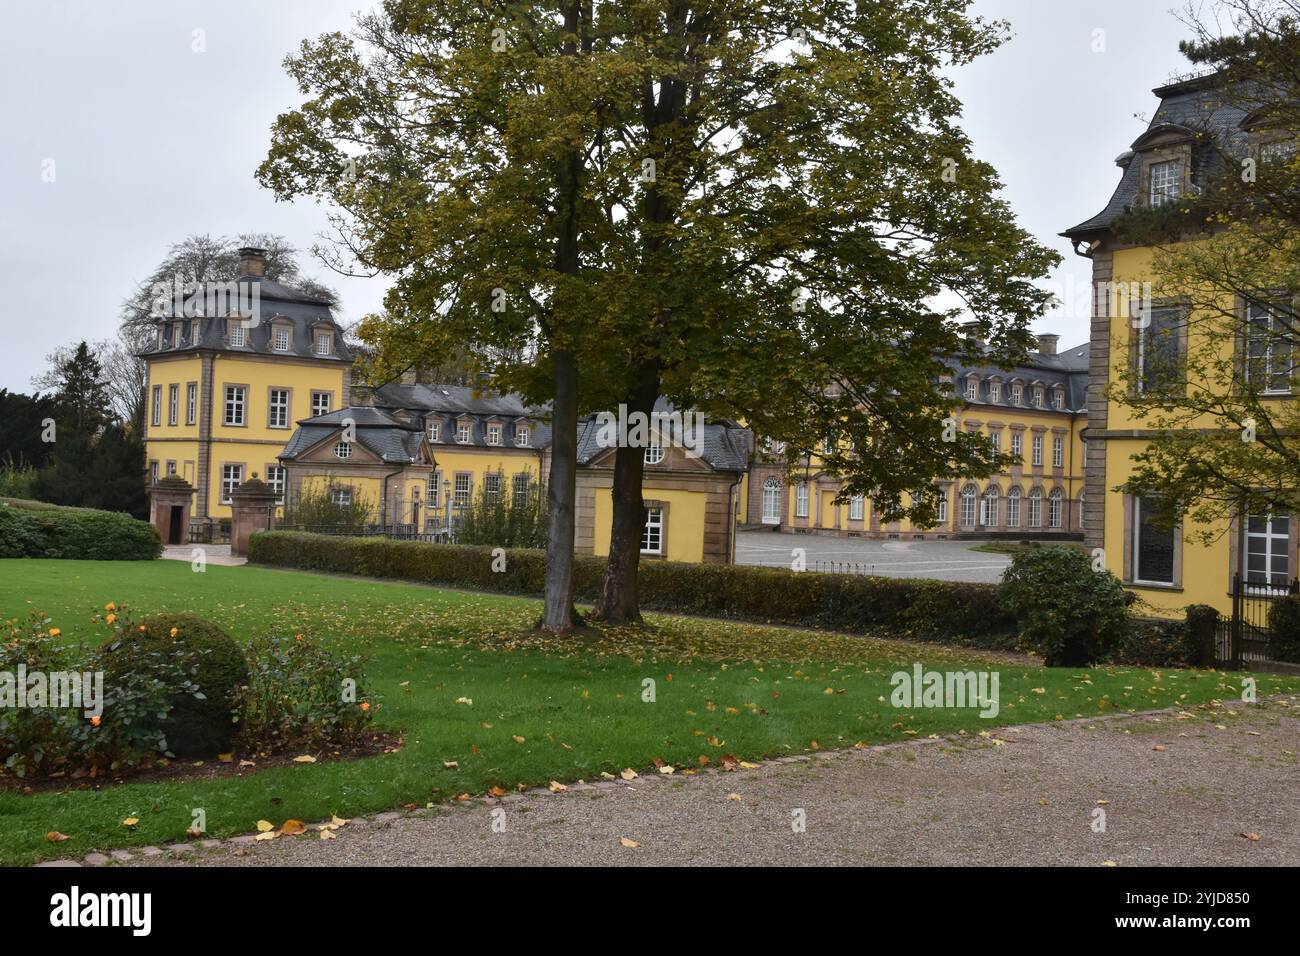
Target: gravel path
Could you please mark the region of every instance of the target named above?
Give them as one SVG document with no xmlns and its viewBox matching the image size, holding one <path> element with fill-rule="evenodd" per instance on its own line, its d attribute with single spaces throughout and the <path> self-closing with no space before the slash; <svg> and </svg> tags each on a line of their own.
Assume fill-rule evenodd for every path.
<svg viewBox="0 0 1300 956">
<path fill-rule="evenodd" d="M 250 836 L 196 853 L 135 858 L 129 865 L 492 865 L 496 864 L 747 865 L 921 864 L 1074 865 L 1300 865 L 1300 699 L 1290 697 L 1256 707 L 1042 724 L 996 730 L 990 737 L 952 738 L 789 758 L 752 769 L 573 786 L 565 793 L 534 792 L 349 822 L 328 842 L 315 833 L 253 844 Z M 1094 832 L 1098 809 L 1105 812 L 1105 832 Z M 800 810 L 807 829 L 794 832 Z"/>
</svg>

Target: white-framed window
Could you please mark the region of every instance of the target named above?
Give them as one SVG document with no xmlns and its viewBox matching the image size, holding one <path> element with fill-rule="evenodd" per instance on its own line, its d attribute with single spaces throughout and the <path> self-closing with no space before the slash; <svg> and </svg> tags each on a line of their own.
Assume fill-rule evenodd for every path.
<svg viewBox="0 0 1300 956">
<path fill-rule="evenodd" d="M 989 438 L 991 449 L 995 455 L 1001 453 L 1001 431 L 993 431 L 989 433 Z"/>
<path fill-rule="evenodd" d="M 483 477 L 483 491 L 484 495 L 488 501 L 495 503 L 499 501 L 501 496 L 502 480 L 502 474 L 499 472 L 486 472 Z"/>
<path fill-rule="evenodd" d="M 1033 528 L 1037 528 L 1041 527 L 1042 515 L 1042 501 L 1043 493 L 1040 488 L 1033 488 L 1028 495 L 1028 505 L 1027 509 L 1028 527 Z"/>
<path fill-rule="evenodd" d="M 242 321 L 231 319 L 229 329 L 229 344 L 233 347 L 243 347 L 246 343 L 246 328 Z"/>
<path fill-rule="evenodd" d="M 1149 168 L 1149 205 L 1159 206 L 1167 202 L 1174 201 L 1180 197 L 1182 185 L 1182 163 L 1178 160 L 1170 160 L 1151 164 Z"/>
<path fill-rule="evenodd" d="M 453 487 L 453 503 L 455 507 L 460 508 L 467 507 L 471 502 L 472 476 L 468 473 L 459 473 L 454 476 Z"/>
<path fill-rule="evenodd" d="M 1044 388 L 1041 386 L 1035 386 L 1033 389 L 1033 406 L 1040 409 L 1044 407 Z"/>
<path fill-rule="evenodd" d="M 224 414 L 223 421 L 225 425 L 236 426 L 246 425 L 247 405 L 247 387 L 243 386 L 226 385 L 224 391 Z"/>
<path fill-rule="evenodd" d="M 775 476 L 770 476 L 764 480 L 762 498 L 762 524 L 779 524 L 781 513 L 780 498 L 782 485 L 780 479 Z"/>
<path fill-rule="evenodd" d="M 497 446 L 501 445 L 503 432 L 501 424 L 487 424 L 486 437 L 487 444 Z"/>
<path fill-rule="evenodd" d="M 1054 436 L 1052 447 L 1052 459 L 1054 467 L 1063 467 L 1064 463 L 1064 440 L 1063 436 Z"/>
<path fill-rule="evenodd" d="M 948 519 L 948 493 L 945 488 L 942 492 L 936 504 L 936 525 L 942 525 L 946 523 Z"/>
<path fill-rule="evenodd" d="M 268 427 L 283 428 L 288 427 L 289 421 L 289 390 L 284 388 L 271 388 L 268 395 L 269 399 Z"/>
<path fill-rule="evenodd" d="M 1031 440 L 1031 466 L 1041 466 L 1043 463 L 1043 436 L 1040 434 L 1034 434 Z"/>
<path fill-rule="evenodd" d="M 426 420 L 426 429 L 429 442 L 439 442 L 441 433 L 440 422 L 436 420 Z"/>
<path fill-rule="evenodd" d="M 977 378 L 968 378 L 966 382 L 965 395 L 966 401 L 976 401 L 979 396 L 979 382 Z"/>
<path fill-rule="evenodd" d="M 338 441 L 334 447 L 334 452 L 335 457 L 344 460 L 351 458 L 353 450 L 352 443 L 345 441 Z"/>
<path fill-rule="evenodd" d="M 268 465 L 266 469 L 266 483 L 275 490 L 277 503 L 283 505 L 285 497 L 286 470 L 283 466 L 275 465 Z"/>
<path fill-rule="evenodd" d="M 197 383 L 188 383 L 186 391 L 186 425 L 192 425 L 196 424 L 197 416 L 197 406 L 198 388 Z"/>
<path fill-rule="evenodd" d="M 648 465 L 656 465 L 663 461 L 665 454 L 663 446 L 656 443 L 647 446 L 644 452 L 644 463 Z"/>
<path fill-rule="evenodd" d="M 1132 499 L 1133 515 L 1133 579 L 1137 583 L 1172 585 L 1176 582 L 1174 572 L 1177 528 L 1158 526 L 1155 519 L 1158 499 L 1136 497 Z"/>
<path fill-rule="evenodd" d="M 274 328 L 273 339 L 273 346 L 276 351 L 285 351 L 289 350 L 290 344 L 290 330 L 284 326 L 278 326 Z"/>
<path fill-rule="evenodd" d="M 796 485 L 795 506 L 795 511 L 796 517 L 807 518 L 809 514 L 809 487 L 807 482 L 800 482 Z"/>
<path fill-rule="evenodd" d="M 849 519 L 857 521 L 863 520 L 865 511 L 865 500 L 863 495 L 855 495 L 850 497 L 849 508 Z"/>
<path fill-rule="evenodd" d="M 315 352 L 319 355 L 327 355 L 331 354 L 333 337 L 332 333 L 328 332 L 318 332 L 315 336 Z"/>
<path fill-rule="evenodd" d="M 1019 528 L 1020 526 L 1022 492 L 1019 486 L 1013 486 L 1008 492 L 1006 514 L 1007 527 L 1012 528 Z"/>
<path fill-rule="evenodd" d="M 344 487 L 336 487 L 332 489 L 331 498 L 333 503 L 338 506 L 345 507 L 350 507 L 352 503 L 352 489 Z"/>
<path fill-rule="evenodd" d="M 1282 314 L 1280 309 L 1256 302 L 1247 304 L 1247 333 L 1245 373 L 1249 384 L 1265 393 L 1288 394 L 1292 391 L 1291 381 L 1296 372 L 1297 350 L 1292 332 L 1296 324 L 1294 319 L 1289 320 Z"/>
<path fill-rule="evenodd" d="M 171 476 L 177 474 L 177 463 L 173 460 L 166 461 L 165 472 L 166 476 Z"/>
<path fill-rule="evenodd" d="M 1023 405 L 1023 385 L 1017 381 L 1011 384 L 1011 404 L 1018 406 Z"/>
<path fill-rule="evenodd" d="M 826 436 L 822 442 L 822 452 L 823 456 L 830 456 L 834 454 L 835 450 L 835 439 L 831 436 Z"/>
<path fill-rule="evenodd" d="M 150 460 L 149 464 L 150 484 L 156 484 L 159 477 L 159 462 L 156 460 Z"/>
<path fill-rule="evenodd" d="M 181 322 L 177 322 L 173 324 L 172 333 L 172 337 L 173 347 L 177 349 L 181 348 L 183 344 L 183 327 Z"/>
<path fill-rule="evenodd" d="M 1023 436 L 1021 432 L 1016 431 L 1011 434 L 1011 454 L 1021 461 L 1023 461 Z"/>
<path fill-rule="evenodd" d="M 468 421 L 461 421 L 457 423 L 456 436 L 456 442 L 466 444 L 471 442 L 472 427 L 472 423 Z"/>
<path fill-rule="evenodd" d="M 1243 577 L 1248 587 L 1259 590 L 1285 588 L 1289 586 L 1292 577 L 1289 546 L 1291 517 L 1287 514 L 1273 514 L 1260 516 L 1248 516 L 1243 524 Z"/>
<path fill-rule="evenodd" d="M 330 392 L 324 391 L 313 391 L 311 401 L 312 417 L 316 417 L 330 413 L 332 397 Z"/>
<path fill-rule="evenodd" d="M 528 447 L 531 442 L 531 430 L 529 426 L 524 424 L 520 424 L 515 426 L 515 445 L 519 447 Z"/>
<path fill-rule="evenodd" d="M 171 384 L 168 388 L 168 424 L 173 427 L 179 424 L 180 390 L 179 384 Z"/>
<path fill-rule="evenodd" d="M 1053 389 L 1052 398 L 1052 406 L 1054 409 L 1061 410 L 1064 408 L 1064 391 L 1059 388 Z"/>
<path fill-rule="evenodd" d="M 190 329 L 191 337 L 191 345 L 196 346 L 200 345 L 202 324 L 198 318 L 191 321 Z"/>
<path fill-rule="evenodd" d="M 959 519 L 962 527 L 974 527 L 976 523 L 978 490 L 974 484 L 968 483 L 961 489 Z"/>
<path fill-rule="evenodd" d="M 512 479 L 513 504 L 514 508 L 522 508 L 528 505 L 531 495 L 531 477 L 528 472 L 515 474 Z"/>
<path fill-rule="evenodd" d="M 989 402 L 1001 402 L 1001 383 L 995 380 L 989 382 L 988 388 L 989 390 Z"/>
<path fill-rule="evenodd" d="M 999 522 L 999 488 L 995 485 L 990 485 L 983 494 L 980 505 L 980 525 L 984 527 L 996 527 Z"/>
<path fill-rule="evenodd" d="M 1261 163 L 1272 163 L 1288 161 L 1296 153 L 1296 139 L 1279 139 L 1259 144 L 1258 150 L 1259 158 Z"/>
<path fill-rule="evenodd" d="M 1054 488 L 1048 496 L 1049 507 L 1048 520 L 1048 528 L 1061 528 L 1063 519 L 1063 491 L 1059 488 Z"/>
<path fill-rule="evenodd" d="M 231 499 L 231 493 L 243 483 L 243 466 L 236 464 L 227 464 L 222 466 L 221 499 L 223 503 L 229 503 Z"/>
<path fill-rule="evenodd" d="M 441 476 L 440 472 L 434 471 L 429 475 L 427 487 L 427 504 L 430 509 L 436 509 L 440 507 L 441 493 Z"/>
<path fill-rule="evenodd" d="M 150 422 L 152 426 L 161 426 L 162 402 L 162 385 L 156 385 L 152 387 Z"/>
<path fill-rule="evenodd" d="M 641 542 L 641 554 L 662 554 L 663 544 L 664 517 L 662 507 L 648 507 L 646 511 L 646 522 L 643 530 Z"/>
</svg>

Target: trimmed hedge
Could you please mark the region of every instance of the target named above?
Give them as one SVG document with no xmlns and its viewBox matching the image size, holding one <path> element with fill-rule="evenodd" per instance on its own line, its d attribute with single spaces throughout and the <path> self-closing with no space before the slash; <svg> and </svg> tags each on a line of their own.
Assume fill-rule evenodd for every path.
<svg viewBox="0 0 1300 956">
<path fill-rule="evenodd" d="M 775 568 L 645 561 L 640 564 L 640 600 L 644 609 L 855 632 L 887 627 L 896 636 L 981 647 L 1013 647 L 1016 622 L 998 605 L 996 585 L 799 572 Z M 489 591 L 539 596 L 543 590 L 545 563 L 543 550 L 508 550 L 505 572 L 493 572 L 491 547 L 396 541 L 383 538 L 331 536 L 297 532 L 273 531 L 253 534 L 248 553 L 249 562 L 325 572 L 414 581 Z M 590 601 L 596 596 L 605 567 L 604 558 L 581 556 L 575 558 L 575 598 Z"/>
<path fill-rule="evenodd" d="M 0 557 L 113 560 L 150 560 L 158 557 L 162 551 L 161 538 L 153 525 L 121 513 L 79 508 L 41 507 L 39 502 L 18 504 L 0 504 Z"/>
</svg>

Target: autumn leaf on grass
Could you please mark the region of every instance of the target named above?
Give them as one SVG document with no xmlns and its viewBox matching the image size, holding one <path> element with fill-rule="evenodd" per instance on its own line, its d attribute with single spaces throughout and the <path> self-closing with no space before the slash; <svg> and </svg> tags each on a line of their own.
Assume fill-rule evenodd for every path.
<svg viewBox="0 0 1300 956">
<path fill-rule="evenodd" d="M 677 769 L 671 765 L 665 764 L 658 768 L 660 773 L 666 775 L 672 775 Z"/>
<path fill-rule="evenodd" d="M 256 827 L 259 832 L 266 832 L 274 830 L 274 824 L 266 820 L 262 819 L 257 821 Z"/>
<path fill-rule="evenodd" d="M 472 706 L 473 700 L 467 697 L 460 697 L 455 700 L 455 704 L 461 704 L 463 705 Z"/>
<path fill-rule="evenodd" d="M 553 779 L 548 785 L 549 790 L 554 793 L 558 793 L 566 791 L 568 788 L 564 785 Z"/>
<path fill-rule="evenodd" d="M 632 780 L 638 777 L 638 774 L 631 768 L 626 768 L 620 772 L 621 778 L 626 781 Z"/>
<path fill-rule="evenodd" d="M 459 765 L 457 761 L 453 760 L 448 761 L 444 759 L 443 764 L 444 768 L 449 769 L 458 769 Z"/>
<path fill-rule="evenodd" d="M 640 847 L 640 843 L 634 840 L 624 837 L 620 837 L 620 844 L 626 848 L 636 848 Z"/>
<path fill-rule="evenodd" d="M 121 825 L 125 827 L 132 828 L 136 827 L 140 823 L 139 817 L 131 816 L 121 820 Z"/>
<path fill-rule="evenodd" d="M 697 761 L 699 766 L 702 767 L 708 766 L 710 762 L 710 758 L 706 755 L 702 754 L 698 756 Z"/>
<path fill-rule="evenodd" d="M 600 775 L 602 779 L 608 781 L 612 781 L 617 779 L 615 775 L 611 774 L 606 771 L 601 771 Z"/>
<path fill-rule="evenodd" d="M 307 831 L 307 827 L 303 821 L 294 819 L 290 819 L 285 821 L 280 830 L 281 835 L 295 836 L 299 835 Z"/>
<path fill-rule="evenodd" d="M 652 758 L 652 764 L 657 768 L 662 768 L 666 763 L 660 756 L 656 756 Z"/>
<path fill-rule="evenodd" d="M 721 763 L 722 767 L 725 772 L 735 772 L 737 765 L 737 760 L 733 755 L 727 754 L 721 758 Z"/>
<path fill-rule="evenodd" d="M 191 838 L 196 839 L 204 835 L 204 830 L 196 826 L 192 826 L 186 829 L 186 835 Z"/>
<path fill-rule="evenodd" d="M 54 843 L 64 842 L 70 839 L 69 836 L 58 831 L 48 831 L 45 838 L 47 842 Z"/>
<path fill-rule="evenodd" d="M 494 785 L 488 789 L 488 794 L 494 797 L 503 797 L 508 794 L 505 789 L 499 786 Z"/>
</svg>

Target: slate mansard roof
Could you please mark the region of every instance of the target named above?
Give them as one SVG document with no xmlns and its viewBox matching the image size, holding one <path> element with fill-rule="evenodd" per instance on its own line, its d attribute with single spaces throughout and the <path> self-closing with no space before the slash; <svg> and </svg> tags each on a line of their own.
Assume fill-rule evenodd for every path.
<svg viewBox="0 0 1300 956">
<path fill-rule="evenodd" d="M 350 418 L 354 424 L 357 442 L 386 462 L 397 464 L 410 464 L 419 462 L 423 433 L 420 427 L 379 409 L 367 407 L 348 407 L 328 414 L 302 420 L 278 457 L 283 461 L 296 460 L 318 444 L 338 434 Z"/>
<path fill-rule="evenodd" d="M 711 421 L 706 420 L 703 426 L 703 442 L 700 458 L 717 471 L 743 472 L 747 471 L 752 451 L 752 436 L 750 431 L 732 422 L 723 420 Z M 600 426 L 595 415 L 578 422 L 577 463 L 585 466 L 609 450 L 598 443 Z M 672 414 L 675 408 L 662 397 L 656 402 L 655 412 Z M 676 445 L 681 445 L 681 437 L 674 427 L 670 427 L 671 434 L 660 434 Z"/>
<path fill-rule="evenodd" d="M 495 449 L 507 448 L 540 449 L 549 443 L 551 432 L 549 424 L 544 420 L 550 413 L 545 407 L 528 406 L 518 395 L 462 386 L 420 383 L 416 384 L 390 384 L 374 389 L 373 398 L 376 408 L 391 410 L 408 410 L 419 413 L 424 427 L 435 420 L 442 426 L 439 441 L 433 444 L 461 447 L 476 446 Z M 454 437 L 457 422 L 467 418 L 471 420 L 470 442 L 457 442 Z M 528 446 L 516 446 L 513 429 L 515 424 L 527 424 L 531 430 Z M 487 427 L 493 420 L 505 426 L 500 444 L 488 444 Z"/>
<path fill-rule="evenodd" d="M 1030 352 L 1028 361 L 1009 370 L 990 365 L 970 365 L 951 360 L 947 361 L 959 393 L 964 395 L 966 378 L 973 374 L 980 378 L 979 398 L 968 405 L 1011 410 L 1026 410 L 1065 413 L 1075 413 L 1085 409 L 1090 345 L 1085 343 L 1054 354 Z M 1044 408 L 1033 407 L 1030 386 L 1040 383 L 1046 391 Z M 1012 403 L 1010 384 L 1014 379 L 1026 386 L 1022 402 L 1019 406 Z M 1054 409 L 1051 404 L 1051 390 L 1056 386 L 1064 387 L 1064 409 Z M 994 377 L 1003 383 L 999 402 L 990 402 L 988 384 Z"/>
<path fill-rule="evenodd" d="M 244 272 L 235 277 L 234 282 L 248 284 L 244 289 L 256 287 L 258 314 L 256 325 L 245 319 L 247 330 L 244 346 L 231 346 L 227 338 L 227 316 L 207 316 L 192 318 L 160 318 L 157 325 L 165 332 L 162 344 L 141 354 L 146 357 L 203 350 L 308 358 L 319 361 L 352 362 L 354 357 L 339 332 L 330 303 L 265 277 Z M 273 349 L 271 336 L 276 320 L 286 320 L 292 326 L 291 345 L 287 351 Z M 323 323 L 334 332 L 333 346 L 330 355 L 321 355 L 313 351 L 316 328 Z M 182 345 L 174 345 L 172 329 L 178 322 L 182 329 Z M 196 344 L 193 339 L 193 324 L 196 320 L 201 323 L 200 338 Z"/>
<path fill-rule="evenodd" d="M 1123 174 L 1111 198 L 1101 212 L 1062 233 L 1067 238 L 1078 239 L 1107 230 L 1138 201 L 1141 182 L 1141 163 L 1133 161 L 1144 140 L 1161 131 L 1182 132 L 1193 135 L 1191 178 L 1196 187 L 1204 186 L 1210 176 L 1222 167 L 1222 151 L 1234 156 L 1246 156 L 1249 135 L 1243 125 L 1250 114 L 1240 106 L 1227 103 L 1216 76 L 1209 75 L 1169 84 L 1152 90 L 1161 101 L 1147 129 L 1115 162 L 1123 168 Z"/>
</svg>

